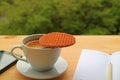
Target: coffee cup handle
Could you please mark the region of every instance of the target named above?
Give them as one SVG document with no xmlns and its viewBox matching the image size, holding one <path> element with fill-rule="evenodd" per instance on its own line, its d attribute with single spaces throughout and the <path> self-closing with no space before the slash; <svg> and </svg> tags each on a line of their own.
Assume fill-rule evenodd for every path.
<svg viewBox="0 0 120 80">
<path fill-rule="evenodd" d="M 27 60 L 21 57 L 16 56 L 14 53 L 13 53 L 16 48 L 18 48 L 22 50 L 23 50 L 22 46 L 17 45 L 15 46 L 11 49 L 11 52 L 12 56 L 19 60 L 21 60 L 25 62 L 29 62 Z"/>
</svg>

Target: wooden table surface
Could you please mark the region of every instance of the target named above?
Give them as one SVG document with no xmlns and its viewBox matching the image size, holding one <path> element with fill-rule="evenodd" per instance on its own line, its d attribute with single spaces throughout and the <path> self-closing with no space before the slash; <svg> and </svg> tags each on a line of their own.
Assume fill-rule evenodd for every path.
<svg viewBox="0 0 120 80">
<path fill-rule="evenodd" d="M 68 68 L 66 72 L 60 76 L 56 78 L 52 79 L 49 80 L 72 80 L 77 64 L 78 60 L 80 56 L 82 48 L 83 49 L 91 49 L 105 52 L 109 54 L 112 54 L 113 52 L 120 51 L 120 36 L 114 35 L 115 36 L 111 35 L 104 35 L 100 36 L 96 35 L 89 36 L 79 35 L 75 35 L 76 41 L 76 42 L 73 46 L 69 47 L 63 48 L 60 55 L 62 57 L 66 60 L 68 64 Z M 21 44 L 21 40 L 26 36 L 21 35 L 23 36 L 17 35 L 13 36 L 5 35 L 1 35 L 0 38 L 0 50 L 5 50 L 10 51 L 11 48 L 15 45 L 19 45 Z M 28 78 L 22 75 L 17 71 L 16 66 L 15 64 L 14 66 L 13 66 L 9 69 L 3 73 L 1 74 L 0 75 L 0 80 L 36 80 L 34 79 Z M 18 49 L 19 50 L 15 50 L 15 52 L 23 55 L 22 51 Z"/>
</svg>

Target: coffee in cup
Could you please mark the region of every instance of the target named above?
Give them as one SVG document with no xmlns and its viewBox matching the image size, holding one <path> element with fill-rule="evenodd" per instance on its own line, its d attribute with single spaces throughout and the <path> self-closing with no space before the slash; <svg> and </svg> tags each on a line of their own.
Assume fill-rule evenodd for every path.
<svg viewBox="0 0 120 80">
<path fill-rule="evenodd" d="M 38 41 L 41 36 L 44 36 L 41 34 L 35 34 L 37 35 L 32 35 L 25 37 L 22 41 L 20 46 L 15 46 L 11 49 L 11 53 L 13 57 L 18 58 L 16 59 L 21 60 L 31 65 L 31 66 L 34 70 L 41 71 L 46 71 L 52 69 L 54 65 L 58 59 L 61 51 L 61 48 L 46 48 L 39 45 L 39 41 Z M 16 48 L 21 48 L 19 49 L 23 50 L 24 56 L 23 58 L 18 57 L 13 53 Z"/>
</svg>

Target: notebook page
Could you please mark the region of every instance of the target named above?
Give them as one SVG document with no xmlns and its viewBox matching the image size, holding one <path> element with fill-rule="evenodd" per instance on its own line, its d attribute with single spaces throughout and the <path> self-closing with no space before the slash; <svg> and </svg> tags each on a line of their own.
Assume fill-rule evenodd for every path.
<svg viewBox="0 0 120 80">
<path fill-rule="evenodd" d="M 102 52 L 91 50 L 83 49 L 81 53 L 80 59 L 79 59 L 77 67 L 74 75 L 73 80 L 108 80 L 108 68 L 109 58 L 110 56 Z"/>
<path fill-rule="evenodd" d="M 113 53 L 111 57 L 112 69 L 112 80 L 120 80 L 120 52 L 116 52 L 114 53 Z"/>
</svg>

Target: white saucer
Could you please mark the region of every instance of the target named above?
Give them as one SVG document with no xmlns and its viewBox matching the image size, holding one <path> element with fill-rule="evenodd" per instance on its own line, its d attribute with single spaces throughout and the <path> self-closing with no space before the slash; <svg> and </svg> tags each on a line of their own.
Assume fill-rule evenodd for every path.
<svg viewBox="0 0 120 80">
<path fill-rule="evenodd" d="M 25 76 L 30 78 L 39 79 L 47 79 L 54 78 L 61 75 L 62 74 L 66 71 L 67 67 L 68 66 L 66 61 L 61 57 L 59 57 L 59 58 L 55 65 L 54 64 L 54 68 L 48 71 L 42 72 L 36 71 L 31 68 L 30 64 L 26 63 L 27 62 L 21 61 L 19 60 L 16 65 L 18 71 Z"/>
</svg>

